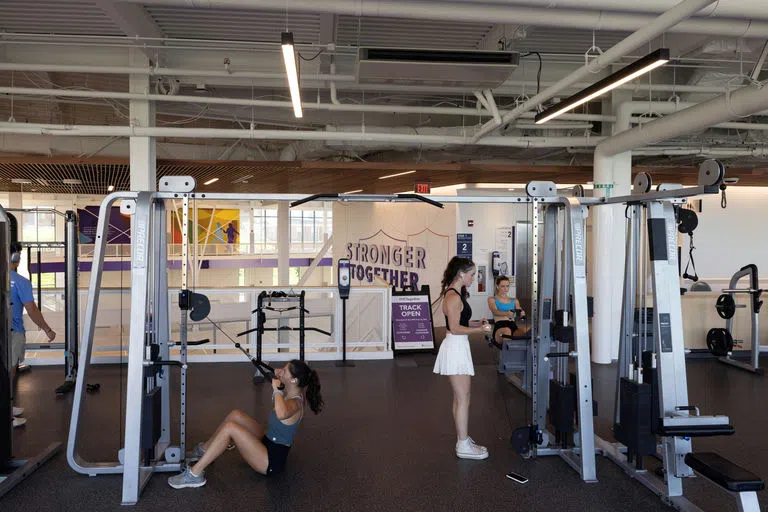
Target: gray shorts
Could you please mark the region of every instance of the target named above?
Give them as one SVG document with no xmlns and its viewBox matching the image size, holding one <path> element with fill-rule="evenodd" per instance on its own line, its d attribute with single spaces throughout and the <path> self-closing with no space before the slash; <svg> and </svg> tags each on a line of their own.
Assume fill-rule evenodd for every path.
<svg viewBox="0 0 768 512">
<path fill-rule="evenodd" d="M 12 345 L 12 352 L 11 365 L 15 366 L 21 363 L 24 359 L 25 346 L 26 342 L 26 338 L 25 333 L 20 332 L 12 331 L 12 335 L 11 339 Z"/>
</svg>

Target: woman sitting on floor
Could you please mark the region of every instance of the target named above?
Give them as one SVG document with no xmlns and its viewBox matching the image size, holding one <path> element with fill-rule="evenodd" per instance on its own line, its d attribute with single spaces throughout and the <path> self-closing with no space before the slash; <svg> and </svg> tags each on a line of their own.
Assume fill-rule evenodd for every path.
<svg viewBox="0 0 768 512">
<path fill-rule="evenodd" d="M 303 417 L 304 403 L 305 398 L 314 414 L 319 413 L 323 406 L 318 375 L 305 362 L 293 360 L 280 369 L 276 370 L 276 378 L 272 380 L 274 409 L 270 411 L 266 430 L 256 421 L 241 411 L 235 410 L 229 413 L 210 439 L 195 446 L 188 458 L 190 462 L 197 461 L 195 465 L 188 465 L 184 472 L 169 478 L 168 482 L 170 486 L 177 489 L 203 486 L 206 482 L 203 470 L 229 448 L 236 447 L 249 465 L 257 472 L 267 476 L 276 475 L 284 469 L 287 457 L 296 432 Z M 278 388 L 284 385 L 284 391 Z"/>
</svg>

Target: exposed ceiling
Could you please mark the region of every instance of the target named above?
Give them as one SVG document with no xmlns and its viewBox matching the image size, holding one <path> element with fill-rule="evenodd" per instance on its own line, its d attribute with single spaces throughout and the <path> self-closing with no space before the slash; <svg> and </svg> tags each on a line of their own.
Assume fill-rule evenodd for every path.
<svg viewBox="0 0 768 512">
<path fill-rule="evenodd" d="M 435 11 L 419 17 L 357 16 L 322 10 L 332 2 L 318 0 L 318 11 L 270 0 L 252 3 L 228 1 L 127 0 L 0 0 L 0 63 L 93 65 L 94 72 L 50 71 L 0 71 L 0 87 L 128 92 L 128 75 L 97 72 L 103 66 L 136 66 L 143 60 L 161 68 L 200 70 L 200 74 L 153 76 L 149 92 L 156 93 L 155 80 L 163 87 L 179 84 L 170 95 L 196 96 L 197 102 L 157 101 L 157 126 L 172 127 L 324 130 L 355 126 L 361 131 L 376 129 L 406 130 L 472 128 L 490 120 L 473 114 L 478 101 L 469 89 L 360 85 L 354 79 L 358 46 L 373 46 L 477 50 L 496 50 L 501 40 L 508 50 L 538 53 L 525 56 L 508 81 L 493 92 L 498 106 L 508 110 L 583 64 L 586 51 L 607 50 L 631 33 L 629 29 L 607 30 L 611 23 L 566 28 L 558 18 L 583 13 L 605 16 L 654 16 L 677 2 L 656 0 L 640 4 L 626 0 L 606 3 L 601 0 L 554 3 L 542 0 L 501 0 L 433 2 Z M 158 174 L 254 173 L 253 189 L 285 192 L 344 191 L 370 186 L 370 169 L 426 166 L 433 184 L 524 181 L 519 176 L 567 180 L 581 172 L 583 181 L 589 181 L 590 147 L 528 148 L 447 147 L 437 150 L 417 145 L 326 145 L 300 155 L 308 162 L 274 163 L 292 140 L 268 140 L 158 138 L 158 157 L 173 157 L 158 163 Z M 678 60 L 671 66 L 627 86 L 612 100 L 667 100 L 702 101 L 736 83 L 736 76 L 749 72 L 759 56 L 765 39 L 714 35 L 703 29 L 686 33 L 675 31 L 649 42 L 649 49 L 667 45 Z M 4 159 L 0 189 L 14 189 L 7 179 L 22 177 L 49 179 L 51 193 L 67 193 L 71 188 L 50 184 L 65 175 L 84 180 L 83 193 L 101 193 L 107 185 L 127 186 L 127 167 L 121 163 L 106 163 L 110 157 L 127 156 L 127 145 L 110 139 L 37 137 L 38 143 L 0 133 L 0 155 L 29 155 L 26 163 Z M 128 100 L 16 94 L 0 96 L 0 121 L 73 125 L 125 125 L 132 122 Z M 304 119 L 294 119 L 290 108 L 210 104 L 208 97 L 288 101 L 278 44 L 282 30 L 292 31 L 301 54 L 303 103 L 379 106 L 391 106 L 394 111 L 368 112 L 307 109 Z M 760 149 L 768 146 L 768 129 L 714 129 L 663 142 L 663 148 L 694 148 Z M 446 15 L 444 10 L 476 5 L 478 11 L 496 3 L 512 13 L 519 8 L 548 9 L 542 18 L 526 24 L 502 23 L 492 18 L 481 21 Z M 611 132 L 609 123 L 565 121 L 556 129 L 542 130 L 515 124 L 502 131 L 508 137 L 580 137 Z M 768 16 L 752 1 L 720 0 L 708 19 L 734 22 L 762 15 L 752 26 L 768 23 Z M 766 158 L 732 153 L 725 161 L 742 179 L 742 184 L 765 184 Z M 694 155 L 663 156 L 647 154 L 635 157 L 634 165 L 677 169 L 684 177 L 704 156 Z M 462 108 L 468 115 L 394 112 L 399 107 Z M 376 184 L 376 191 L 410 190 L 414 180 Z M 610 102 L 594 102 L 578 112 L 610 115 Z M 474 162 L 491 159 L 508 168 L 502 173 Z M 330 81 L 312 76 L 337 74 L 338 101 L 333 95 Z M 241 72 L 261 73 L 258 78 L 238 78 Z M 628 62 L 647 51 L 643 48 L 621 61 Z M 232 76 L 223 73 L 225 59 L 231 63 Z M 67 156 L 88 157 L 64 165 Z M 193 159 L 183 170 L 178 159 Z M 755 116 L 742 122 L 761 122 L 766 119 Z M 311 184 L 318 190 L 297 189 Z M 576 174 L 563 171 L 569 165 Z"/>
</svg>

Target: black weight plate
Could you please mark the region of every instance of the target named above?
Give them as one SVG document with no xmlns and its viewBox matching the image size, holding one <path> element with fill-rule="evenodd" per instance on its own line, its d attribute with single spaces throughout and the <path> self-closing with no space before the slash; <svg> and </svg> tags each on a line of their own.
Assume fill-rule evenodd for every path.
<svg viewBox="0 0 768 512">
<path fill-rule="evenodd" d="M 531 448 L 531 432 L 530 427 L 521 427 L 513 431 L 510 442 L 514 451 L 521 454 L 527 454 Z"/>
<path fill-rule="evenodd" d="M 713 328 L 708 331 L 707 338 L 707 347 L 713 355 L 721 357 L 726 355 L 733 350 L 733 338 L 729 331 L 723 328 Z"/>
<path fill-rule="evenodd" d="M 190 292 L 191 308 L 190 318 L 194 321 L 202 321 L 207 317 L 211 309 L 209 300 L 206 295 L 194 292 Z"/>
<path fill-rule="evenodd" d="M 716 309 L 719 316 L 724 319 L 729 319 L 733 317 L 735 313 L 736 305 L 734 300 L 732 296 L 728 294 L 721 294 L 718 298 L 716 302 Z"/>
<path fill-rule="evenodd" d="M 694 210 L 680 208 L 678 212 L 678 216 L 677 220 L 678 224 L 678 231 L 682 233 L 689 234 L 693 232 L 698 225 L 698 219 L 697 215 Z"/>
</svg>

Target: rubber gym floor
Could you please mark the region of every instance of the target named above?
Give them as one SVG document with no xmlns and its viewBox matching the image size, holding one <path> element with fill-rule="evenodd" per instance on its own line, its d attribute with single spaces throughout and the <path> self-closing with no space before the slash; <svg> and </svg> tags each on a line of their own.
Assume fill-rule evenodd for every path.
<svg viewBox="0 0 768 512">
<path fill-rule="evenodd" d="M 597 456 L 598 483 L 586 484 L 558 456 L 524 460 L 512 451 L 508 443 L 511 429 L 526 424 L 529 413 L 525 398 L 495 371 L 496 353 L 478 338 L 471 344 L 477 372 L 472 384 L 470 435 L 490 450 L 488 461 L 457 460 L 454 451 L 455 435 L 451 415 L 451 389 L 447 378 L 432 375 L 433 354 L 403 355 L 394 360 L 357 362 L 353 368 L 336 368 L 332 362 L 316 362 L 326 406 L 318 417 L 309 412 L 300 428 L 284 474 L 270 480 L 252 471 L 235 452 L 227 452 L 206 471 L 207 485 L 199 489 L 173 490 L 166 484 L 167 474 L 153 475 L 134 510 L 193 511 L 462 511 L 466 510 L 551 511 L 668 510 L 655 495 L 631 479 L 608 459 Z M 768 480 L 768 445 L 766 441 L 768 380 L 706 359 L 688 361 L 690 401 L 706 413 L 728 413 L 737 431 L 733 437 L 695 439 L 694 451 L 716 451 Z M 265 422 L 271 398 L 270 387 L 251 384 L 252 366 L 246 363 L 192 364 L 188 374 L 187 443 L 196 442 L 210 434 L 230 409 L 241 409 Z M 120 509 L 121 476 L 86 477 L 70 470 L 63 451 L 0 500 L 0 511 L 96 511 Z M 61 367 L 36 367 L 19 377 L 18 404 L 26 409 L 27 425 L 14 432 L 16 457 L 32 456 L 54 441 L 67 442 L 72 396 L 57 400 L 53 391 L 63 380 Z M 102 384 L 100 393 L 87 396 L 81 440 L 83 458 L 90 461 L 114 461 L 121 440 L 119 399 L 121 388 L 118 365 L 92 367 L 88 382 Z M 594 391 L 599 407 L 596 429 L 601 436 L 609 436 L 615 381 L 615 366 L 593 366 Z M 698 477 L 684 484 L 690 499 L 706 510 L 737 510 L 736 501 L 720 489 Z M 528 476 L 529 483 L 521 485 L 503 477 L 510 470 Z M 758 493 L 762 509 L 768 511 L 768 492 Z"/>
</svg>

